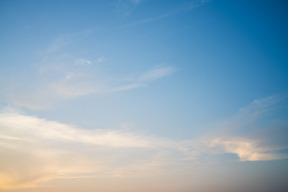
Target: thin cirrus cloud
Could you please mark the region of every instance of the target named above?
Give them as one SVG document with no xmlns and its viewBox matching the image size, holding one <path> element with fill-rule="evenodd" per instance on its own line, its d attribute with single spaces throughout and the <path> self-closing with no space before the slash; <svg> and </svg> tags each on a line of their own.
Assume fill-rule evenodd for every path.
<svg viewBox="0 0 288 192">
<path fill-rule="evenodd" d="M 164 19 L 169 17 L 174 16 L 180 13 L 190 11 L 195 8 L 200 7 L 207 3 L 211 1 L 212 0 L 197 0 L 195 1 L 188 1 L 173 9 L 165 12 L 159 15 L 153 16 L 148 17 L 131 23 L 125 24 L 119 27 L 120 29 L 132 27 L 153 22 Z M 117 7 L 120 11 L 125 17 L 132 15 L 132 13 L 137 11 L 136 9 L 140 3 L 144 3 L 146 1 L 140 0 L 133 0 L 129 2 L 121 1 L 117 3 L 119 3 Z"/>
<path fill-rule="evenodd" d="M 154 68 L 146 72 L 135 78 L 130 79 L 130 82 L 126 82 L 121 84 L 111 86 L 107 86 L 106 92 L 114 92 L 119 91 L 132 89 L 145 86 L 150 82 L 155 81 L 166 76 L 168 76 L 174 73 L 176 70 L 175 68 L 171 66 L 167 66 L 163 67 L 155 66 Z"/>
<path fill-rule="evenodd" d="M 31 82 L 17 84 L 17 89 L 10 89 L 10 91 L 7 95 L 9 101 L 15 105 L 38 110 L 48 108 L 61 101 L 91 94 L 103 94 L 133 89 L 146 86 L 149 82 L 155 81 L 166 76 L 170 75 L 176 71 L 172 66 L 161 67 L 157 67 L 141 74 L 139 77 L 131 78 L 127 81 L 123 82 L 122 79 L 112 78 L 104 78 L 95 77 L 91 71 L 95 70 L 89 60 L 81 60 L 82 65 L 89 65 L 82 69 L 67 70 L 66 72 L 62 71 L 62 75 L 55 78 L 52 76 L 46 75 L 45 80 L 42 80 L 43 77 L 39 77 L 40 81 L 34 84 Z M 25 86 L 25 91 L 17 91 L 24 89 L 19 89 L 19 85 Z M 76 63 L 80 63 L 78 59 Z"/>
<path fill-rule="evenodd" d="M 239 111 L 237 115 L 212 126 L 211 133 L 188 140 L 176 140 L 147 135 L 125 130 L 107 130 L 99 129 L 89 130 L 33 116 L 24 115 L 17 111 L 4 108 L 0 114 L 0 151 L 1 155 L 0 166 L 0 177 L 1 181 L 0 189 L 17 188 L 40 187 L 48 181 L 60 179 L 95 177 L 123 178 L 128 177 L 156 176 L 160 177 L 169 174 L 191 174 L 195 168 L 200 165 L 203 157 L 228 153 L 238 155 L 232 160 L 249 161 L 264 161 L 288 158 L 288 154 L 279 151 L 288 148 L 288 143 L 283 138 L 283 129 L 287 127 L 287 122 L 281 120 L 275 121 L 273 114 L 286 109 L 280 106 L 286 105 L 275 97 L 271 97 L 261 100 L 255 101 Z M 272 116 L 269 121 L 261 122 L 266 119 L 268 113 Z M 271 133 L 276 129 L 278 134 L 271 138 Z M 244 110 L 247 115 L 242 115 Z M 264 122 L 267 126 L 263 127 Z"/>
<path fill-rule="evenodd" d="M 150 70 L 142 72 L 137 71 L 138 76 L 131 74 L 127 74 L 120 78 L 113 74 L 107 74 L 101 70 L 105 64 L 106 58 L 101 56 L 93 60 L 71 56 L 71 53 L 67 49 L 78 41 L 80 41 L 92 32 L 90 31 L 82 31 L 84 32 L 73 33 L 65 35 L 54 40 L 42 55 L 43 61 L 28 71 L 26 75 L 16 75 L 8 80 L 11 81 L 9 88 L 1 91 L 4 93 L 6 100 L 14 105 L 36 110 L 48 109 L 58 103 L 66 100 L 91 94 L 106 94 L 120 91 L 129 90 L 145 86 L 152 82 L 164 77 L 170 75 L 176 71 L 174 67 L 170 66 L 155 66 Z M 9 81 L 5 79 L 2 81 Z"/>
</svg>

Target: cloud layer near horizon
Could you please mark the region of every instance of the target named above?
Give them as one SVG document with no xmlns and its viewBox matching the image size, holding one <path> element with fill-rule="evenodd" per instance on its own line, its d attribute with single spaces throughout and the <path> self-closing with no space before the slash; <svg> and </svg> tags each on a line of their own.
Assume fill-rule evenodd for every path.
<svg viewBox="0 0 288 192">
<path fill-rule="evenodd" d="M 1 183 L 0 188 L 17 188 L 36 187 L 42 181 L 51 180 L 59 178 L 90 177 L 130 177 L 172 174 L 181 170 L 183 174 L 192 171 L 195 166 L 201 164 L 201 159 L 208 154 L 213 155 L 228 153 L 236 154 L 241 161 L 261 161 L 287 158 L 287 154 L 276 151 L 287 148 L 287 141 L 281 141 L 281 129 L 287 126 L 287 122 L 281 121 L 277 123 L 271 119 L 266 128 L 261 128 L 264 111 L 271 113 L 271 108 L 277 108 L 277 102 L 274 97 L 259 101 L 256 101 L 244 108 L 234 117 L 217 124 L 211 128 L 210 134 L 189 140 L 175 140 L 142 134 L 125 130 L 104 130 L 98 129 L 88 130 L 32 116 L 24 115 L 14 110 L 4 109 L 0 114 L 0 151 L 1 155 L 0 166 L 0 177 Z M 269 138 L 270 132 L 276 129 L 278 133 L 273 139 Z M 260 129 L 255 131 L 256 124 Z M 251 125 L 255 126 L 247 131 Z M 242 116 L 244 110 L 246 115 Z"/>
<path fill-rule="evenodd" d="M 0 128 L 1 158 L 1 171 L 0 176 L 1 180 L 1 184 L 0 188 L 28 187 L 35 186 L 35 183 L 42 180 L 66 177 L 83 177 L 91 175 L 97 177 L 107 175 L 113 177 L 132 176 L 151 174 L 157 174 L 162 172 L 166 166 L 171 166 L 177 168 L 184 166 L 185 162 L 195 158 L 195 153 L 189 150 L 189 144 L 184 141 L 177 142 L 165 139 L 122 131 L 104 130 L 86 130 L 67 125 L 30 116 L 22 115 L 16 112 L 5 112 L 0 114 Z"/>
</svg>

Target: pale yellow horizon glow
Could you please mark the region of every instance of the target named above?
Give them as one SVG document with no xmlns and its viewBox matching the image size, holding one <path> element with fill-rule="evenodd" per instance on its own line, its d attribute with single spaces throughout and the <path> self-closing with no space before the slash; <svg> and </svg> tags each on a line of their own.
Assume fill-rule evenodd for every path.
<svg viewBox="0 0 288 192">
<path fill-rule="evenodd" d="M 85 191 L 100 191 L 107 192 L 116 190 L 112 183 L 118 183 L 116 188 L 123 192 L 132 191 L 169 191 L 174 192 L 181 188 L 181 190 L 192 189 L 209 192 L 211 187 L 204 184 L 207 178 L 212 179 L 209 183 L 213 184 L 213 175 L 217 167 L 210 170 L 210 163 L 201 160 L 208 154 L 234 153 L 239 156 L 240 161 L 261 161 L 288 158 L 282 154 L 272 153 L 273 148 L 261 146 L 258 141 L 234 136 L 208 136 L 192 140 L 175 140 L 146 135 L 122 129 L 108 130 L 93 129 L 93 130 L 83 129 L 57 122 L 22 114 L 14 110 L 9 109 L 0 112 L 0 191 L 10 190 L 14 192 L 31 191 L 51 192 L 51 190 L 61 191 L 78 191 L 86 183 L 92 186 L 85 186 Z M 158 183 L 167 183 L 167 187 L 160 185 Z M 188 179 L 194 178 L 193 183 Z"/>
</svg>

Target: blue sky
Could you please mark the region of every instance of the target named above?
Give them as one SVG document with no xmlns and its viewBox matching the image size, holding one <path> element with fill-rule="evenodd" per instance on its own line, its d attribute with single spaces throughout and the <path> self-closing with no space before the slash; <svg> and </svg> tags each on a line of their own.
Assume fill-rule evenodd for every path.
<svg viewBox="0 0 288 192">
<path fill-rule="evenodd" d="M 169 191 L 173 192 L 200 191 L 282 191 L 288 189 L 285 178 L 287 178 L 288 76 L 287 62 L 288 22 L 287 2 L 279 0 L 275 1 L 181 0 L 127 0 L 83 1 L 15 1 L 1 0 L 0 5 L 0 108 L 0 152 L 2 157 L 0 169 L 0 191 L 35 191 L 46 192 L 52 189 L 58 191 L 81 191 L 85 185 L 87 191 Z"/>
</svg>

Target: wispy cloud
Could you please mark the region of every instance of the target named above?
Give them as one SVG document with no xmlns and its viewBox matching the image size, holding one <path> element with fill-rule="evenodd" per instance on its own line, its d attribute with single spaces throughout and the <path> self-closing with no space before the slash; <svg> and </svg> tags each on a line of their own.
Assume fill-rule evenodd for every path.
<svg viewBox="0 0 288 192">
<path fill-rule="evenodd" d="M 50 72 L 42 76 L 36 77 L 34 86 L 32 82 L 20 83 L 8 93 L 8 100 L 12 103 L 16 105 L 38 110 L 48 108 L 59 102 L 74 98 L 91 94 L 102 94 L 115 92 L 134 89 L 148 85 L 151 82 L 172 74 L 175 70 L 172 66 L 164 67 L 156 67 L 148 71 L 141 74 L 137 77 L 132 78 L 128 81 L 121 81 L 127 77 L 117 78 L 109 78 L 105 77 L 105 74 L 99 74 L 93 65 L 92 62 L 86 59 L 83 59 L 74 61 L 78 66 L 69 70 L 64 68 L 59 71 L 57 67 L 57 71 L 50 76 Z M 60 73 L 56 78 L 54 74 Z M 29 88 L 24 90 L 23 87 Z M 79 67 L 79 64 L 83 65 Z"/>
<path fill-rule="evenodd" d="M 288 154 L 279 151 L 288 148 L 287 138 L 284 134 L 288 124 L 286 117 L 279 120 L 279 114 L 283 114 L 281 110 L 287 110 L 287 101 L 279 100 L 279 97 L 271 97 L 255 101 L 246 107 L 240 110 L 236 116 L 214 125 L 210 133 L 200 137 L 189 140 L 176 140 L 158 137 L 122 129 L 107 130 L 97 129 L 89 130 L 33 116 L 25 115 L 10 109 L 4 109 L 0 114 L 0 177 L 2 182 L 0 188 L 20 188 L 40 186 L 45 181 L 61 178 L 86 177 L 130 177 L 160 175 L 172 174 L 180 171 L 184 174 L 192 172 L 195 166 L 201 164 L 201 159 L 208 156 L 226 153 L 236 154 L 240 161 L 264 161 L 288 158 Z M 267 113 L 273 116 L 267 121 Z M 255 114 L 251 121 L 251 114 Z M 262 123 L 268 125 L 263 128 Z M 235 155 L 234 161 L 238 161 Z"/>
<path fill-rule="evenodd" d="M 84 177 L 89 176 L 98 177 L 103 176 L 116 177 L 120 177 L 155 174 L 162 174 L 168 166 L 170 170 L 181 168 L 186 166 L 186 162 L 195 158 L 195 153 L 191 151 L 189 143 L 182 141 L 177 141 L 139 134 L 127 131 L 105 130 L 87 130 L 31 116 L 23 115 L 17 112 L 4 110 L 0 115 L 0 151 L 1 155 L 0 164 L 0 175 L 1 181 L 0 188 L 16 188 L 35 187 L 38 182 L 57 178 Z"/>
<path fill-rule="evenodd" d="M 143 1 L 144 0 L 131 0 L 132 3 L 139 3 Z"/>
<path fill-rule="evenodd" d="M 173 15 L 177 13 L 174 12 L 172 13 L 167 13 L 154 17 L 148 18 L 141 20 L 131 23 L 126 24 L 121 26 L 120 29 L 131 27 L 139 25 L 148 23 L 163 19 L 165 18 Z"/>
<path fill-rule="evenodd" d="M 149 23 L 163 19 L 167 18 L 168 17 L 174 16 L 183 12 L 191 11 L 191 10 L 202 6 L 211 1 L 212 0 L 198 0 L 194 1 L 186 1 L 188 2 L 178 4 L 175 9 L 169 10 L 165 12 L 155 16 L 156 15 L 143 19 L 130 23 L 123 25 L 119 28 L 126 28 Z M 132 4 L 130 6 L 126 4 L 126 10 L 130 10 L 125 12 L 125 17 L 129 16 L 135 10 L 137 6 L 140 6 L 140 2 L 144 3 L 140 0 L 131 0 Z"/>
<path fill-rule="evenodd" d="M 175 68 L 174 68 L 170 66 L 166 67 L 156 67 L 153 69 L 141 75 L 138 80 L 140 82 L 146 82 L 153 81 L 168 75 L 173 74 L 171 73 L 175 72 Z"/>
<path fill-rule="evenodd" d="M 286 112 L 288 108 L 286 96 L 272 96 L 259 100 L 255 100 L 247 106 L 239 110 L 238 114 L 228 119 L 216 124 L 212 131 L 204 136 L 201 140 L 208 148 L 206 148 L 209 152 L 218 153 L 232 153 L 237 155 L 241 161 L 261 161 L 288 158 L 288 154 L 278 152 L 278 150 L 288 148 L 288 143 L 283 136 L 285 133 L 285 129 L 288 125 Z"/>
<path fill-rule="evenodd" d="M 8 88 L 0 91 L 5 93 L 6 99 L 7 102 L 15 105 L 35 110 L 40 110 L 47 109 L 54 106 L 58 103 L 62 102 L 66 100 L 91 94 L 104 94 L 133 89 L 146 86 L 151 82 L 172 74 L 176 70 L 170 66 L 155 67 L 150 70 L 141 72 L 135 70 L 135 74 L 140 74 L 137 76 L 132 73 L 126 74 L 121 77 L 117 74 L 108 74 L 101 70 L 105 65 L 106 59 L 103 55 L 95 59 L 77 57 L 77 55 L 71 55 L 69 48 L 75 41 L 79 41 L 87 36 L 90 32 L 83 32 L 68 34 L 56 39 L 48 48 L 42 55 L 43 59 L 38 65 L 36 65 L 24 74 L 19 76 L 13 76 L 8 80 L 10 80 Z M 130 80 L 123 81 L 123 79 L 128 79 Z M 4 81 L 9 81 L 5 79 L 1 79 Z M 126 78 L 131 76 L 134 78 Z"/>
<path fill-rule="evenodd" d="M 170 66 L 166 66 L 162 67 L 157 66 L 152 69 L 144 73 L 137 77 L 130 79 L 130 82 L 128 82 L 118 85 L 111 86 L 107 86 L 107 91 L 110 92 L 120 91 L 133 89 L 136 88 L 145 86 L 150 82 L 157 80 L 166 76 L 168 76 L 175 72 L 176 70 L 175 68 Z"/>
<path fill-rule="evenodd" d="M 87 38 L 92 31 L 90 30 L 84 30 L 82 31 L 81 31 L 69 33 L 64 34 L 54 39 L 50 45 L 49 45 L 45 51 L 46 53 L 44 54 L 49 54 L 54 53 L 60 50 L 60 52 L 63 48 L 67 47 L 76 42 L 84 39 Z"/>
<path fill-rule="evenodd" d="M 272 160 L 288 158 L 288 154 L 274 153 L 275 149 L 273 148 L 266 147 L 261 145 L 259 141 L 242 138 L 233 137 L 229 137 L 227 138 L 213 138 L 208 145 L 209 147 L 219 149 L 226 153 L 232 153 L 237 154 L 241 161 L 261 161 Z"/>
<path fill-rule="evenodd" d="M 77 59 L 76 61 L 75 59 L 75 64 L 84 65 L 88 64 L 89 65 L 93 64 L 92 63 L 90 60 L 86 59 Z M 99 59 L 98 58 L 98 60 L 99 60 Z"/>
</svg>

